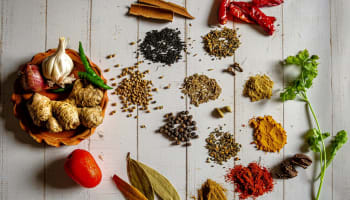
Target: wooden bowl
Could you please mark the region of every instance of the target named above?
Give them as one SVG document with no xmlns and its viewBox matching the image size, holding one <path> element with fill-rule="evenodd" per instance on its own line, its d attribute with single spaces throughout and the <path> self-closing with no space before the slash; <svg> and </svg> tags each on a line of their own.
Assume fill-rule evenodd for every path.
<svg viewBox="0 0 350 200">
<path fill-rule="evenodd" d="M 14 115 L 19 119 L 19 123 L 20 127 L 30 135 L 33 139 L 39 143 L 45 142 L 49 145 L 53 146 L 58 147 L 62 145 L 74 145 L 78 144 L 83 140 L 87 138 L 93 134 L 96 128 L 88 128 L 81 126 L 74 130 L 66 131 L 55 133 L 49 132 L 45 129 L 34 125 L 32 121 L 26 106 L 26 102 L 31 98 L 34 93 L 32 91 L 31 93 L 25 92 L 21 89 L 18 78 L 15 83 L 15 87 L 14 92 L 11 97 L 11 99 L 14 105 L 13 108 Z M 77 72 L 80 71 L 85 71 L 85 70 L 80 58 L 79 53 L 74 50 L 70 49 L 66 49 L 66 53 L 70 56 L 73 61 L 74 65 L 73 74 L 77 77 Z M 35 64 L 40 66 L 43 60 L 54 53 L 57 49 L 51 49 L 46 52 L 37 54 L 33 57 L 31 61 L 20 67 L 20 70 L 22 70 L 26 64 Z M 68 97 L 69 93 L 50 93 L 46 91 L 40 92 L 40 94 L 48 97 L 52 100 L 60 100 L 64 99 Z M 102 109 L 102 116 L 104 117 L 108 101 L 107 91 L 104 89 L 104 95 L 100 105 Z M 106 79 L 102 75 L 100 68 L 96 64 L 88 60 L 93 70 L 106 82 Z"/>
</svg>

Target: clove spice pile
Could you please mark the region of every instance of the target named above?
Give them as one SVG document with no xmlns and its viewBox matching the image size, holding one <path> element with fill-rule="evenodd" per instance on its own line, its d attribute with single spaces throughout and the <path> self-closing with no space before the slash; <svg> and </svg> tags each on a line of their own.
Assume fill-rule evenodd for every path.
<svg viewBox="0 0 350 200">
<path fill-rule="evenodd" d="M 173 141 L 172 145 L 178 145 L 182 143 L 184 143 L 183 147 L 184 146 L 191 146 L 190 139 L 194 139 L 199 137 L 198 136 L 195 131 L 197 130 L 196 123 L 197 122 L 193 120 L 193 116 L 189 115 L 189 111 L 182 111 L 174 115 L 173 113 L 169 113 L 163 116 L 165 117 L 164 121 L 166 122 L 163 126 L 159 128 L 158 132 L 162 134 L 166 137 Z"/>
</svg>

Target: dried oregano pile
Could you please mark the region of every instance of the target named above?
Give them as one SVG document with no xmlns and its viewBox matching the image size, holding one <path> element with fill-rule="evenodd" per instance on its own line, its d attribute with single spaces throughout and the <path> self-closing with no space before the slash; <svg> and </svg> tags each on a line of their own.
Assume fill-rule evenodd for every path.
<svg viewBox="0 0 350 200">
<path fill-rule="evenodd" d="M 208 153 L 209 157 L 207 158 L 207 162 L 213 161 L 214 162 L 221 165 L 224 162 L 226 162 L 233 157 L 236 157 L 238 152 L 240 151 L 241 145 L 241 144 L 236 143 L 233 135 L 228 132 L 226 132 L 222 131 L 222 127 L 218 127 L 220 128 L 214 128 L 216 129 L 212 132 L 210 134 L 206 139 L 206 143 L 207 143 L 205 147 L 208 149 Z"/>
<path fill-rule="evenodd" d="M 149 69 L 141 73 L 138 69 L 138 65 L 135 66 L 124 68 L 121 73 L 118 77 L 119 78 L 125 77 L 118 85 L 116 89 L 116 94 L 119 95 L 122 105 L 123 103 L 122 111 L 125 112 L 127 111 L 131 113 L 136 109 L 137 106 L 140 106 L 140 110 L 144 110 L 146 113 L 150 113 L 149 106 L 150 102 L 153 100 L 151 92 L 156 90 L 156 88 L 152 88 L 152 81 L 144 79 L 145 74 L 149 73 Z M 131 114 L 129 114 L 126 116 L 131 117 Z"/>
<path fill-rule="evenodd" d="M 221 88 L 218 84 L 216 80 L 210 78 L 205 75 L 201 75 L 195 74 L 193 75 L 185 78 L 183 85 L 183 87 L 182 92 L 190 97 L 191 100 L 190 103 L 196 105 L 194 106 L 199 106 L 199 104 L 205 103 L 209 101 L 210 100 L 216 100 L 219 96 L 221 93 Z"/>
<path fill-rule="evenodd" d="M 181 57 L 181 51 L 184 50 L 185 46 L 184 42 L 180 38 L 181 32 L 177 29 L 164 28 L 160 31 L 154 30 L 147 32 L 145 37 L 139 48 L 145 59 L 155 62 L 158 62 L 170 65 L 178 61 Z"/>
<path fill-rule="evenodd" d="M 224 27 L 223 29 L 219 30 L 213 30 L 203 37 L 204 48 L 209 54 L 210 55 L 220 58 L 234 55 L 236 49 L 240 46 L 240 42 L 235 29 L 231 29 Z"/>
<path fill-rule="evenodd" d="M 182 141 L 184 144 L 183 146 L 191 146 L 190 139 L 194 139 L 199 137 L 198 136 L 195 131 L 197 131 L 196 123 L 197 122 L 193 120 L 193 118 L 192 114 L 191 116 L 188 111 L 182 111 L 174 115 L 173 113 L 169 113 L 164 116 L 165 120 L 164 118 L 165 124 L 161 127 L 159 128 L 158 132 L 162 134 L 166 137 L 173 141 L 172 145 L 179 145 Z"/>
</svg>

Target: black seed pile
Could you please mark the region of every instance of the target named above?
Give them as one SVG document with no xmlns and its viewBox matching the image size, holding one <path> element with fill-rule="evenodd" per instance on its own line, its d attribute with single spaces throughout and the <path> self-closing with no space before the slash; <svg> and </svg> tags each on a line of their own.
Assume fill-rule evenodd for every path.
<svg viewBox="0 0 350 200">
<path fill-rule="evenodd" d="M 145 59 L 152 61 L 156 63 L 158 62 L 170 65 L 176 62 L 182 58 L 181 51 L 184 50 L 185 46 L 184 42 L 180 39 L 181 32 L 177 29 L 164 28 L 160 31 L 154 30 L 147 32 L 145 37 L 139 48 Z"/>
<path fill-rule="evenodd" d="M 165 115 L 164 116 L 165 120 L 164 118 L 165 123 L 162 127 L 161 126 L 157 132 L 158 132 L 162 134 L 170 140 L 173 141 L 172 145 L 179 145 L 184 142 L 183 146 L 191 146 L 190 139 L 194 139 L 199 137 L 198 136 L 195 131 L 197 131 L 196 123 L 197 122 L 193 120 L 193 116 L 189 115 L 189 111 L 184 111 L 180 112 L 175 115 L 173 113 L 169 113 Z"/>
</svg>

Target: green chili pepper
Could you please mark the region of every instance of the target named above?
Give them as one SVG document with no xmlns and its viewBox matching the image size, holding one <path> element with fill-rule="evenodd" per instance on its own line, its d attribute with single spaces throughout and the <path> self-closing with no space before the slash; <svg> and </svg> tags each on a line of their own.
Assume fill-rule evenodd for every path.
<svg viewBox="0 0 350 200">
<path fill-rule="evenodd" d="M 54 89 L 49 90 L 49 92 L 55 93 L 59 93 L 66 92 L 71 90 L 73 86 L 73 84 L 68 84 L 70 85 L 66 85 L 64 88 L 60 88 Z"/>
<path fill-rule="evenodd" d="M 97 86 L 104 89 L 113 89 L 113 88 L 105 84 L 101 77 L 97 75 L 93 69 L 91 68 L 89 63 L 84 52 L 81 41 L 80 43 L 79 41 L 79 52 L 81 60 L 85 68 L 86 72 L 78 72 L 78 74 L 79 78 L 88 80 L 88 81 Z"/>
<path fill-rule="evenodd" d="M 90 74 L 89 74 L 86 72 L 78 72 L 78 74 L 79 78 L 88 80 L 90 82 L 96 86 L 97 86 L 104 89 L 113 89 L 113 88 L 105 84 L 103 80 L 102 79 L 100 80 L 96 79 L 95 77 Z"/>
<path fill-rule="evenodd" d="M 81 60 L 85 68 L 86 72 L 95 78 L 101 80 L 99 81 L 103 81 L 95 72 L 90 66 L 89 62 L 88 61 L 84 52 L 84 50 L 82 46 L 82 44 L 79 40 L 79 52 Z"/>
</svg>

